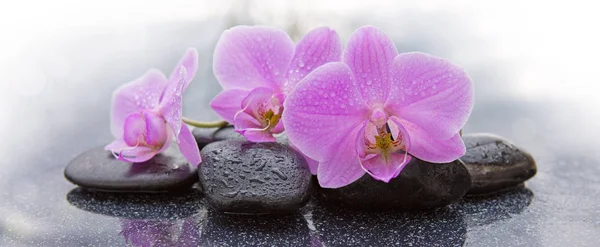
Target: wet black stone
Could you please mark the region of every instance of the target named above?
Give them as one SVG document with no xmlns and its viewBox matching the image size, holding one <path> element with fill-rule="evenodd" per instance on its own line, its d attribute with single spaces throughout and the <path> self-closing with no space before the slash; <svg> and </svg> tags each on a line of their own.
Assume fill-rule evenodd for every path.
<svg viewBox="0 0 600 247">
<path fill-rule="evenodd" d="M 203 162 L 199 169 L 200 183 L 204 189 L 205 197 L 213 208 L 220 211 L 239 213 L 250 213 L 255 214 L 285 212 L 294 211 L 305 205 L 310 196 L 311 185 L 311 175 L 305 160 L 301 154 L 284 145 L 277 143 L 253 143 L 237 140 L 226 140 L 209 144 L 201 152 Z"/>
<path fill-rule="evenodd" d="M 237 140 L 246 140 L 244 136 L 234 131 L 234 126 L 228 126 L 223 128 L 195 128 L 192 132 L 198 144 L 200 149 L 201 149 L 208 144 L 213 142 L 232 139 Z"/>
<path fill-rule="evenodd" d="M 141 163 L 129 163 L 117 160 L 113 156 L 110 152 L 103 149 L 103 147 L 98 147 L 89 150 L 81 154 L 72 160 L 67 166 L 64 171 L 64 176 L 71 182 L 82 187 L 95 190 L 119 192 L 155 192 L 178 191 L 185 190 L 191 187 L 198 179 L 196 168 L 192 167 L 176 148 L 171 147 L 164 152 L 155 156 L 151 160 Z"/>
<path fill-rule="evenodd" d="M 334 189 L 320 188 L 317 196 L 324 202 L 344 207 L 377 210 L 419 210 L 445 206 L 462 198 L 470 188 L 471 182 L 468 172 L 462 163 L 458 160 L 443 164 L 433 164 L 413 158 L 398 176 L 387 183 L 373 179 L 370 175 L 366 174 L 355 182 L 341 188 Z"/>
<path fill-rule="evenodd" d="M 466 154 L 461 158 L 470 174 L 472 181 L 472 185 L 467 195 L 477 195 L 498 192 L 521 184 L 535 175 L 537 171 L 536 163 L 531 154 L 509 142 L 501 137 L 490 134 L 470 134 L 463 137 L 467 150 Z"/>
</svg>

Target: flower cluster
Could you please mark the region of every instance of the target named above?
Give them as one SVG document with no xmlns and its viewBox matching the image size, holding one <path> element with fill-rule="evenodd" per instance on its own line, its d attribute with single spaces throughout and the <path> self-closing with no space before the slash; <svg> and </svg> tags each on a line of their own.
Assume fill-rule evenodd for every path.
<svg viewBox="0 0 600 247">
<path fill-rule="evenodd" d="M 367 173 L 374 178 L 386 182 L 397 176 L 413 157 L 438 164 L 462 157 L 466 149 L 459 133 L 469 116 L 473 105 L 473 88 L 471 80 L 462 69 L 446 60 L 420 52 L 398 53 L 394 43 L 380 30 L 371 26 L 361 27 L 351 35 L 344 49 L 338 35 L 334 30 L 324 27 L 311 31 L 296 44 L 282 30 L 261 26 L 238 26 L 224 32 L 218 42 L 214 51 L 213 72 L 224 90 L 212 100 L 211 107 L 222 118 L 235 126 L 235 131 L 254 142 L 275 142 L 274 135 L 285 131 L 292 147 L 302 152 L 313 165 L 310 170 L 317 174 L 321 186 L 331 188 L 341 187 L 353 182 Z M 135 162 L 147 160 L 168 146 L 172 137 L 176 139 L 184 156 L 192 163 L 200 163 L 198 149 L 190 132 L 181 120 L 181 95 L 194 75 L 196 68 L 196 53 L 189 50 L 168 80 L 161 73 L 152 70 L 139 79 L 118 89 L 113 98 L 113 133 L 118 140 L 107 146 L 119 159 Z"/>
</svg>

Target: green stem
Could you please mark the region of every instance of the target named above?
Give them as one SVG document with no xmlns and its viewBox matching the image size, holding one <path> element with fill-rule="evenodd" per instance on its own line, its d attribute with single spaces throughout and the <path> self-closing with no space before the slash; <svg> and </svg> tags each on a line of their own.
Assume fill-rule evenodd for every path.
<svg viewBox="0 0 600 247">
<path fill-rule="evenodd" d="M 183 122 L 187 124 L 188 125 L 193 126 L 199 128 L 220 128 L 224 127 L 228 125 L 228 122 L 224 121 L 206 122 L 201 122 L 182 117 Z"/>
</svg>

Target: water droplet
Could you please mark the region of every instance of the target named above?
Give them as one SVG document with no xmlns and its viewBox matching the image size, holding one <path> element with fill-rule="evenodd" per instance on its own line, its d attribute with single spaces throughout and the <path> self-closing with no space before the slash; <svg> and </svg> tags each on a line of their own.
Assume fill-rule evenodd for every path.
<svg viewBox="0 0 600 247">
<path fill-rule="evenodd" d="M 282 180 L 287 180 L 288 178 L 286 175 L 277 168 L 272 168 L 271 171 L 275 174 Z"/>
<path fill-rule="evenodd" d="M 372 84 L 372 80 L 367 80 L 366 83 L 367 85 L 371 85 Z"/>
<path fill-rule="evenodd" d="M 304 62 L 302 61 L 299 62 L 299 67 L 301 67 L 301 68 L 305 66 Z"/>
</svg>

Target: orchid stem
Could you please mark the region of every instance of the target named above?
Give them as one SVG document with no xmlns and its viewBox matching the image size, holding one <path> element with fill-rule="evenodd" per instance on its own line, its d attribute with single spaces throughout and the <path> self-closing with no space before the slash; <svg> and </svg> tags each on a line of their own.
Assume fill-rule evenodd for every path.
<svg viewBox="0 0 600 247">
<path fill-rule="evenodd" d="M 229 123 L 225 121 L 205 122 L 201 122 L 182 117 L 182 121 L 188 125 L 199 128 L 219 128 L 226 127 Z"/>
</svg>

